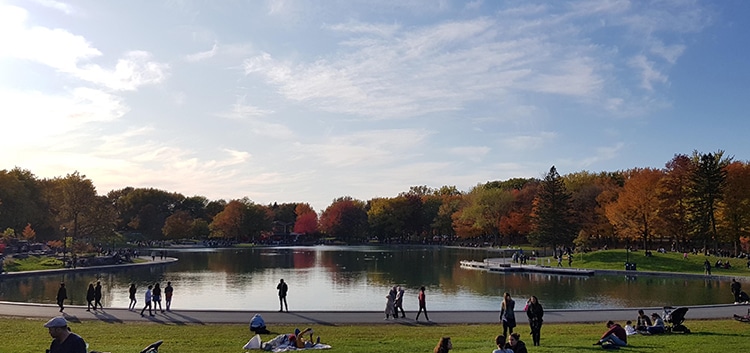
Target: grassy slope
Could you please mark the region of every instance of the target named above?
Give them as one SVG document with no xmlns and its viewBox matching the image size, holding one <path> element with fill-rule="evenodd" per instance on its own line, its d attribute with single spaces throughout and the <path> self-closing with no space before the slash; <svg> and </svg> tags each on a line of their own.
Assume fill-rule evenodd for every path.
<svg viewBox="0 0 750 353">
<path fill-rule="evenodd" d="M 161 353 L 243 352 L 241 347 L 251 338 L 247 325 L 166 325 L 150 323 L 107 323 L 96 321 L 85 321 L 71 324 L 73 331 L 83 336 L 90 345 L 90 349 L 115 353 L 135 353 L 145 346 L 159 339 L 164 340 Z M 452 337 L 455 353 L 487 353 L 492 352 L 494 337 L 502 329 L 497 325 L 434 325 L 430 326 L 389 324 L 362 326 L 319 326 L 313 327 L 324 342 L 333 346 L 332 352 L 368 353 L 373 352 L 431 352 L 440 337 L 446 335 Z M 659 352 L 703 353 L 716 351 L 720 348 L 725 351 L 744 351 L 750 341 L 750 325 L 732 320 L 716 320 L 712 321 L 687 321 L 686 325 L 692 330 L 692 334 L 669 334 L 653 336 L 634 336 L 629 339 L 630 347 L 622 350 L 630 352 Z M 602 323 L 590 324 L 563 324 L 545 325 L 542 330 L 542 347 L 529 346 L 529 352 L 570 352 L 603 351 L 592 345 L 605 329 Z M 48 346 L 51 339 L 43 326 L 44 320 L 0 318 L 0 352 L 33 353 L 43 352 Z M 293 332 L 293 326 L 275 326 L 271 324 L 270 329 L 276 333 Z M 518 328 L 524 342 L 528 340 L 529 327 L 523 326 Z M 264 341 L 273 338 L 275 334 L 262 335 Z"/>
<path fill-rule="evenodd" d="M 646 257 L 643 251 L 638 252 L 631 252 L 629 256 L 630 262 L 636 263 L 638 271 L 657 271 L 691 273 L 696 273 L 700 274 L 704 273 L 703 261 L 707 258 L 713 265 L 718 258 L 714 256 L 706 257 L 702 255 L 695 255 L 689 254 L 687 259 L 683 259 L 683 255 L 678 253 L 670 253 L 662 254 L 657 252 L 653 252 L 651 257 Z M 615 250 L 597 251 L 584 254 L 574 254 L 573 267 L 597 269 L 606 269 L 623 270 L 627 257 L 627 253 L 622 249 Z M 750 275 L 750 271 L 746 265 L 746 259 L 736 259 L 722 258 L 722 261 L 730 261 L 732 268 L 728 269 L 712 269 L 712 275 L 737 275 L 746 276 Z M 567 266 L 567 261 L 562 262 Z"/>
</svg>

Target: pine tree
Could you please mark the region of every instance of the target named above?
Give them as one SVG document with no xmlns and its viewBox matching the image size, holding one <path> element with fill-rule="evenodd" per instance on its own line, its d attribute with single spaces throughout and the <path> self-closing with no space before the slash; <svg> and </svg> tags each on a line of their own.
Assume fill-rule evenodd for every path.
<svg viewBox="0 0 750 353">
<path fill-rule="evenodd" d="M 534 207 L 532 215 L 533 226 L 533 230 L 528 239 L 535 245 L 550 246 L 554 249 L 559 245 L 569 245 L 575 237 L 575 228 L 572 219 L 572 209 L 570 204 L 571 194 L 567 191 L 562 179 L 553 165 L 541 183 L 538 194 L 534 201 Z"/>
</svg>

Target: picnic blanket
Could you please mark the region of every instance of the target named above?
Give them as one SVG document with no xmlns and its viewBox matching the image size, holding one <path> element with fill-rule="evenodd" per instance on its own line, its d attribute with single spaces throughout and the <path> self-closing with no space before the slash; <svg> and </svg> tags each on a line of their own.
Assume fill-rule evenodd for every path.
<svg viewBox="0 0 750 353">
<path fill-rule="evenodd" d="M 277 341 L 271 346 L 275 347 L 270 352 L 282 352 L 302 350 L 330 349 L 332 348 L 331 346 L 323 343 L 318 343 L 310 347 L 300 348 L 293 345 L 290 341 L 286 340 L 276 340 L 282 337 L 277 336 L 277 339 L 272 340 L 266 343 L 270 343 L 273 341 Z M 250 350 L 256 349 L 261 350 L 263 345 L 260 336 L 256 334 L 244 347 L 243 345 L 243 349 Z"/>
</svg>

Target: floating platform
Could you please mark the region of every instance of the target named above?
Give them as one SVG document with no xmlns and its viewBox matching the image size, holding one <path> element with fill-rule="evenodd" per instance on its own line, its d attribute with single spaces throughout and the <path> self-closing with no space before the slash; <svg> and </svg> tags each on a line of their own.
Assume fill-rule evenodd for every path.
<svg viewBox="0 0 750 353">
<path fill-rule="evenodd" d="M 500 272 L 504 273 L 509 272 L 527 272 L 546 273 L 566 275 L 593 276 L 595 274 L 595 270 L 580 269 L 574 268 L 556 267 L 540 265 L 527 265 L 513 264 L 502 261 L 497 261 L 497 259 L 485 259 L 483 262 L 463 260 L 459 262 L 462 268 L 471 269 L 482 270 L 490 272 Z"/>
</svg>

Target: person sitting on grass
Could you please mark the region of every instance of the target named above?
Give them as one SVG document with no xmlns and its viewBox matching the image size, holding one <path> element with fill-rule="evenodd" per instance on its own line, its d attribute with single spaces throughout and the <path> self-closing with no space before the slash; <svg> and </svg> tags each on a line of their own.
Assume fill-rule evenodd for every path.
<svg viewBox="0 0 750 353">
<path fill-rule="evenodd" d="M 646 327 L 652 326 L 652 323 L 650 319 L 644 312 L 642 309 L 638 309 L 637 323 L 635 329 L 638 331 L 644 331 L 648 328 Z"/>
<path fill-rule="evenodd" d="M 517 333 L 512 333 L 509 338 L 509 344 L 505 347 L 511 349 L 513 353 L 528 353 L 526 346 L 524 342 L 520 340 L 520 334 L 516 332 Z"/>
<path fill-rule="evenodd" d="M 646 331 L 650 334 L 660 334 L 665 332 L 665 327 L 663 319 L 662 319 L 658 313 L 651 313 L 651 318 L 653 322 L 652 326 L 647 327 Z"/>
<path fill-rule="evenodd" d="M 618 347 L 623 346 L 627 346 L 627 335 L 624 328 L 610 320 L 605 324 L 608 329 L 602 336 L 594 345 L 613 345 Z"/>
<path fill-rule="evenodd" d="M 633 327 L 632 322 L 633 321 L 628 320 L 624 328 L 628 336 L 637 334 L 637 332 L 635 328 Z"/>
<path fill-rule="evenodd" d="M 435 347 L 433 353 L 449 353 L 449 351 L 453 348 L 452 343 L 450 337 L 446 336 L 440 339 L 438 343 Z"/>
<path fill-rule="evenodd" d="M 495 341 L 497 348 L 491 353 L 513 353 L 512 349 L 509 349 L 505 348 L 507 343 L 504 335 L 500 335 L 496 336 Z"/>
</svg>

